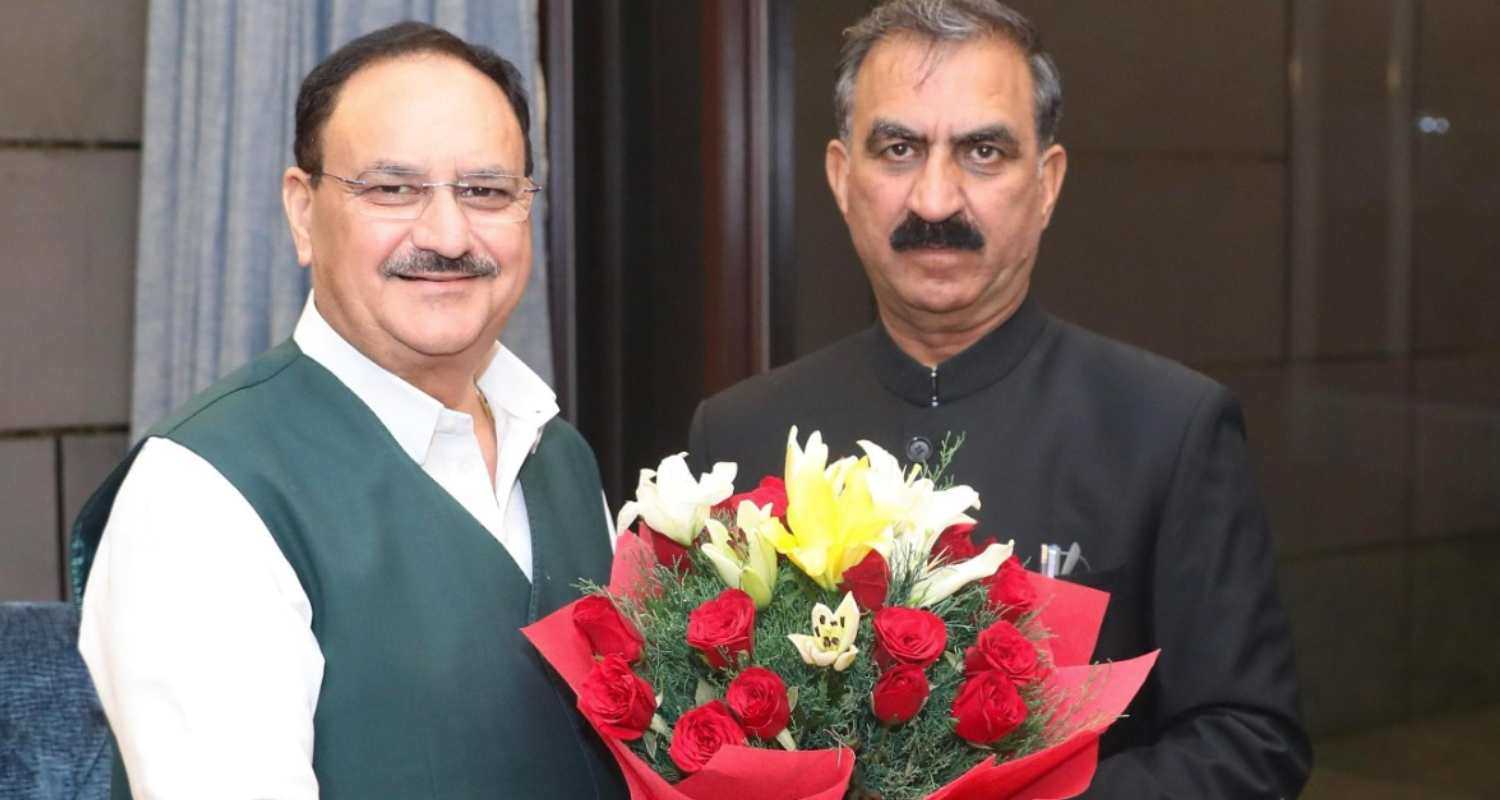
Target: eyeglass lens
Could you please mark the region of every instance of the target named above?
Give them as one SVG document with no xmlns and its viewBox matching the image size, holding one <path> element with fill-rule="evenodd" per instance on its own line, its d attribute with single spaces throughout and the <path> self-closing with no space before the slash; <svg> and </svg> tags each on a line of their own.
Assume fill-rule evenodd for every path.
<svg viewBox="0 0 1500 800">
<path fill-rule="evenodd" d="M 456 202 L 473 223 L 524 221 L 529 214 L 533 192 L 528 179 L 512 176 L 488 176 L 467 178 L 457 182 L 435 184 L 412 177 L 367 172 L 350 186 L 361 211 L 371 216 L 385 219 L 414 220 L 420 217 L 436 191 L 440 189 L 452 190 Z"/>
</svg>

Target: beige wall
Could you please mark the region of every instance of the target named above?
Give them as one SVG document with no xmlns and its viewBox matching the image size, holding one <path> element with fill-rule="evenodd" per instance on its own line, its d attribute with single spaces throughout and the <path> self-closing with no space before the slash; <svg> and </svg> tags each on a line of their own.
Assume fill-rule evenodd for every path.
<svg viewBox="0 0 1500 800">
<path fill-rule="evenodd" d="M 0 520 L 0 600 L 58 600 L 64 594 L 63 528 L 123 451 L 129 398 L 136 214 L 138 188 L 146 0 L 9 2 L 0 7 L 0 239 L 5 243 L 0 279 Z"/>
</svg>

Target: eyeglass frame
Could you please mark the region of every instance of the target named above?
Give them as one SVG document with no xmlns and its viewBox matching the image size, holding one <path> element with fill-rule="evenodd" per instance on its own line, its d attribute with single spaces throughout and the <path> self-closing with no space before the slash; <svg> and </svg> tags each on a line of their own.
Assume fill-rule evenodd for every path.
<svg viewBox="0 0 1500 800">
<path fill-rule="evenodd" d="M 422 217 L 433 195 L 433 190 L 448 187 L 452 189 L 457 200 L 457 191 L 461 189 L 485 187 L 462 180 L 433 182 L 417 181 L 407 184 L 422 188 L 426 193 L 426 199 L 416 215 L 408 219 L 397 217 L 373 217 L 395 221 L 415 221 Z M 491 178 L 506 178 L 523 180 L 528 184 L 519 188 L 524 196 L 525 215 L 515 220 L 503 220 L 512 224 L 520 224 L 529 220 L 536 195 L 543 191 L 543 187 L 537 184 L 529 176 L 499 173 L 485 176 Z M 358 198 L 362 192 L 374 188 L 377 184 L 367 180 L 349 178 L 326 171 L 319 170 L 308 174 L 313 179 L 321 177 L 333 178 L 348 187 L 358 187 L 361 191 L 354 192 L 353 196 Z M 464 210 L 466 219 L 468 211 Z M 463 208 L 461 200 L 458 204 Z"/>
</svg>

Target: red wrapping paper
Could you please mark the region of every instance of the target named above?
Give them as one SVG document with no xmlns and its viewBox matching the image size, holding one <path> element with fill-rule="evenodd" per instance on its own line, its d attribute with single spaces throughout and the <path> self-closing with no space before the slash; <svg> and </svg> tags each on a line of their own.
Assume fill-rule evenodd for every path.
<svg viewBox="0 0 1500 800">
<path fill-rule="evenodd" d="M 1038 618 L 1054 635 L 1048 642 L 1056 667 L 1048 679 L 1050 686 L 1077 700 L 1060 711 L 1053 723 L 1073 732 L 1064 741 L 1028 756 L 997 765 L 991 757 L 929 797 L 934 800 L 1058 800 L 1075 796 L 1087 788 L 1096 768 L 1098 738 L 1137 693 L 1155 661 L 1155 652 L 1122 662 L 1088 665 L 1108 599 L 1106 593 L 1028 572 L 1042 605 Z M 667 782 L 621 741 L 602 736 L 621 768 L 634 800 L 713 800 L 732 796 L 736 800 L 838 800 L 844 796 L 854 767 L 854 754 L 847 749 L 787 751 L 736 746 L 723 747 L 700 771 L 674 785 Z M 595 661 L 588 644 L 573 625 L 571 604 L 521 631 L 576 693 Z M 656 560 L 649 546 L 633 534 L 620 535 L 608 589 L 613 595 L 636 596 L 651 589 L 645 579 Z"/>
</svg>

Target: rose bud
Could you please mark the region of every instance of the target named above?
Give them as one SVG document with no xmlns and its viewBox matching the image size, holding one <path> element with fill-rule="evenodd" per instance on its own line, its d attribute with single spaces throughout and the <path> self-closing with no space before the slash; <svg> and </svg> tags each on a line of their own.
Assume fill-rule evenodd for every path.
<svg viewBox="0 0 1500 800">
<path fill-rule="evenodd" d="M 1000 619 L 982 632 L 974 645 L 965 650 L 965 673 L 970 676 L 986 670 L 999 670 L 1017 684 L 1024 685 L 1032 682 L 1044 675 L 1044 669 L 1033 642 L 1028 639 L 1011 623 Z"/>
<path fill-rule="evenodd" d="M 690 612 L 686 634 L 686 642 L 699 651 L 712 668 L 721 669 L 737 661 L 740 653 L 748 655 L 752 652 L 755 615 L 754 600 L 745 592 L 738 589 L 726 589 L 713 599 L 706 601 Z"/>
<path fill-rule="evenodd" d="M 601 595 L 588 595 L 574 604 L 572 614 L 574 625 L 589 643 L 591 651 L 597 656 L 617 655 L 629 662 L 638 661 L 644 642 L 643 637 L 628 620 L 623 617 L 610 599 Z"/>
<path fill-rule="evenodd" d="M 746 732 L 762 740 L 772 740 L 786 728 L 790 715 L 790 708 L 785 684 L 775 672 L 761 667 L 750 667 L 739 674 L 729 685 L 726 692 L 725 701 Z"/>
<path fill-rule="evenodd" d="M 680 575 L 691 571 L 691 560 L 688 548 L 676 542 L 665 535 L 654 530 L 642 520 L 637 526 L 637 533 L 640 539 L 650 546 L 658 562 L 663 565 L 667 566 Z"/>
<path fill-rule="evenodd" d="M 867 611 L 877 611 L 884 607 L 887 594 L 890 576 L 887 563 L 878 551 L 872 549 L 858 564 L 845 570 L 838 591 L 842 593 L 852 593 L 858 606 Z"/>
<path fill-rule="evenodd" d="M 951 715 L 956 719 L 955 734 L 974 744 L 985 745 L 991 744 L 1006 736 L 1026 720 L 1028 713 L 1027 706 L 1013 682 L 1001 672 L 993 670 L 979 673 L 967 680 L 961 687 L 952 704 Z"/>
<path fill-rule="evenodd" d="M 724 745 L 746 745 L 746 735 L 721 701 L 712 701 L 684 713 L 678 720 L 673 731 L 669 754 L 679 770 L 688 774 L 699 771 Z"/>
<path fill-rule="evenodd" d="M 873 624 L 876 640 L 875 656 L 877 663 L 884 670 L 895 664 L 914 664 L 924 668 L 930 666 L 941 656 L 946 644 L 946 628 L 941 618 L 927 610 L 891 606 L 875 613 Z"/>
<path fill-rule="evenodd" d="M 948 563 L 965 561 L 979 555 L 980 550 L 973 543 L 971 533 L 975 527 L 975 523 L 960 523 L 950 526 L 942 532 L 932 547 L 932 557 L 940 556 Z"/>
<path fill-rule="evenodd" d="M 988 598 L 990 606 L 1000 611 L 1004 619 L 1014 622 L 1024 615 L 1036 609 L 1038 601 L 1037 593 L 1027 576 L 1027 572 L 1014 555 L 1002 563 L 1000 569 L 985 581 L 988 587 Z"/>
<path fill-rule="evenodd" d="M 648 682 L 636 675 L 624 659 L 612 654 L 595 663 L 592 670 L 579 687 L 578 706 L 581 713 L 602 733 L 623 740 L 638 739 L 649 726 L 656 709 L 654 690 Z"/>
<path fill-rule="evenodd" d="M 908 664 L 896 666 L 886 671 L 876 683 L 872 692 L 872 710 L 877 719 L 887 725 L 897 725 L 907 722 L 919 713 L 929 697 L 930 686 L 924 671 L 920 666 Z"/>
</svg>

